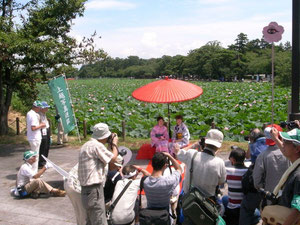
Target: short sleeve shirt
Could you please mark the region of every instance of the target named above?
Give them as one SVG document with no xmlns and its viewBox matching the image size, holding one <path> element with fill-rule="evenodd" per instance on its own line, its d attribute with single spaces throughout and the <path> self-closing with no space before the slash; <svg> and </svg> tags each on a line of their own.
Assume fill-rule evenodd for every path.
<svg viewBox="0 0 300 225">
<path fill-rule="evenodd" d="M 280 205 L 290 208 L 291 208 L 291 203 L 294 196 L 295 195 L 300 195 L 300 168 L 299 166 L 296 170 L 291 173 L 286 182 L 283 189 L 282 196 L 280 197 L 279 204 Z"/>
<path fill-rule="evenodd" d="M 198 152 L 194 160 L 193 171 L 192 186 L 197 187 L 204 191 L 209 196 L 215 196 L 216 186 L 221 183 L 224 183 L 226 179 L 226 170 L 224 161 L 220 157 L 213 156 L 203 152 Z M 190 174 L 191 162 L 194 154 L 198 150 L 190 149 L 187 151 L 180 149 L 177 156 L 180 161 L 186 164 L 186 169 L 185 178 L 184 182 L 183 187 L 184 192 L 187 193 L 189 189 L 190 183 Z"/>
<path fill-rule="evenodd" d="M 113 157 L 113 153 L 106 148 L 103 144 L 99 142 L 95 139 L 91 138 L 91 140 L 85 143 L 81 148 L 79 155 L 78 174 L 78 178 L 80 182 L 81 186 L 87 186 L 95 184 L 99 184 L 105 182 L 105 172 L 104 168 L 110 161 Z"/>
<path fill-rule="evenodd" d="M 27 128 L 27 138 L 29 141 L 34 140 L 41 140 L 42 136 L 41 135 L 41 130 L 39 129 L 32 131 L 31 127 L 34 126 L 39 126 L 40 122 L 40 118 L 39 114 L 35 112 L 35 111 L 31 109 L 27 114 L 26 116 Z"/>
<path fill-rule="evenodd" d="M 170 198 L 174 190 L 179 183 L 180 179 L 180 172 L 176 170 L 171 175 L 164 177 L 166 176 L 154 177 L 150 176 L 145 179 L 144 182 L 144 189 L 147 200 L 147 207 L 150 208 L 166 208 L 168 207 L 170 202 Z"/>
<path fill-rule="evenodd" d="M 32 164 L 31 166 L 30 164 L 26 162 L 26 163 L 23 164 L 19 170 L 17 176 L 17 186 L 23 186 L 30 182 L 30 180 L 35 174 L 35 173 L 32 168 Z"/>
<path fill-rule="evenodd" d="M 135 217 L 134 208 L 138 193 L 138 192 L 140 185 L 140 179 L 136 179 L 138 180 L 133 180 L 129 187 L 128 188 L 124 193 L 116 205 L 113 211 L 112 215 L 112 219 L 115 225 L 116 224 L 127 224 L 133 221 Z M 130 180 L 131 179 L 126 179 L 120 180 L 118 181 L 116 185 L 112 200 L 112 202 L 118 197 L 121 192 L 125 187 Z"/>
</svg>

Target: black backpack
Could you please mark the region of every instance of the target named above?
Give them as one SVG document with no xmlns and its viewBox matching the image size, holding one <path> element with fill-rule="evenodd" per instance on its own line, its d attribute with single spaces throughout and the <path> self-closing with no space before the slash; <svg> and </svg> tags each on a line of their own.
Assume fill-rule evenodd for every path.
<svg viewBox="0 0 300 225">
<path fill-rule="evenodd" d="M 254 168 L 254 164 L 250 165 L 247 171 L 242 177 L 242 190 L 244 194 L 246 194 L 250 192 L 251 193 L 256 193 L 258 192 L 256 188 L 254 187 L 253 172 Z"/>
</svg>

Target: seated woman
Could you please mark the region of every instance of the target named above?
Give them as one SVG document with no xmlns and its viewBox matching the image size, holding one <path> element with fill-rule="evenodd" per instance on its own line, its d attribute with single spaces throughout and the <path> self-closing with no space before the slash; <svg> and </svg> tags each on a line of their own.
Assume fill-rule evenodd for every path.
<svg viewBox="0 0 300 225">
<path fill-rule="evenodd" d="M 189 143 L 190 135 L 189 131 L 187 127 L 183 122 L 183 117 L 182 115 L 178 115 L 175 117 L 176 121 L 176 125 L 174 128 L 173 134 L 172 137 L 172 142 L 171 149 L 173 149 L 174 143 L 176 143 L 182 148 L 188 145 Z"/>
<path fill-rule="evenodd" d="M 169 137 L 168 133 L 167 128 L 164 124 L 164 121 L 163 117 L 159 116 L 158 118 L 157 116 L 157 125 L 154 126 L 150 134 L 151 138 L 151 146 L 154 147 L 152 146 L 156 147 L 156 152 L 169 152 L 168 147 L 168 143 Z"/>
</svg>

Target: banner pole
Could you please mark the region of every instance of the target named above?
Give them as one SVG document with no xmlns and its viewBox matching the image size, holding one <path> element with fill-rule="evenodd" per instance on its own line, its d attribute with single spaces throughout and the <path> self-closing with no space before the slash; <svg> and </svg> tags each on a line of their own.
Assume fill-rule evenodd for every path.
<svg viewBox="0 0 300 225">
<path fill-rule="evenodd" d="M 72 100 L 69 89 L 68 82 L 67 83 L 66 76 L 64 75 L 62 75 L 64 78 L 67 88 L 70 99 L 70 102 L 73 113 L 73 115 L 76 126 L 77 133 L 80 144 L 81 142 L 81 140 L 78 126 L 77 121 L 73 107 Z"/>
</svg>

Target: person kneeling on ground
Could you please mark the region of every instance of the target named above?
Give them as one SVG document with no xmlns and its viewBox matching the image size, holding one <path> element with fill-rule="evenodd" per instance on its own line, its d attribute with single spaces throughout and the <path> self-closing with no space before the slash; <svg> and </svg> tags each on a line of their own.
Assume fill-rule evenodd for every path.
<svg viewBox="0 0 300 225">
<path fill-rule="evenodd" d="M 49 193 L 57 197 L 64 197 L 66 193 L 65 191 L 54 188 L 40 178 L 40 177 L 47 169 L 51 167 L 51 165 L 47 163 L 44 167 L 35 174 L 32 165 L 36 162 L 37 158 L 37 152 L 31 151 L 26 151 L 24 154 L 23 159 L 25 162 L 18 171 L 16 185 L 17 185 L 17 189 L 21 190 L 21 193 L 18 192 L 17 195 L 19 194 L 20 197 L 25 197 L 26 193 L 31 195 L 31 197 L 36 198 L 38 197 L 40 193 L 44 193 L 48 194 Z"/>
</svg>

